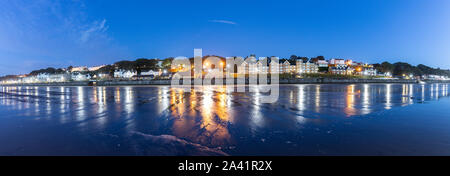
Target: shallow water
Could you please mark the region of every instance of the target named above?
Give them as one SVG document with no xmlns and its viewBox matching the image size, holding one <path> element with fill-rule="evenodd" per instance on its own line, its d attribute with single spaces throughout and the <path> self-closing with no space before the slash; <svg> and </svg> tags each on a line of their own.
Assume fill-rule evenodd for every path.
<svg viewBox="0 0 450 176">
<path fill-rule="evenodd" d="M 259 87 L 249 87 L 246 93 L 234 92 L 224 87 L 204 87 L 199 91 L 185 91 L 166 86 L 92 87 L 0 87 L 0 155 L 450 155 L 450 104 L 448 84 L 326 84 L 322 85 L 280 85 L 280 98 L 273 104 L 261 103 L 260 98 L 264 93 L 259 92 Z"/>
</svg>

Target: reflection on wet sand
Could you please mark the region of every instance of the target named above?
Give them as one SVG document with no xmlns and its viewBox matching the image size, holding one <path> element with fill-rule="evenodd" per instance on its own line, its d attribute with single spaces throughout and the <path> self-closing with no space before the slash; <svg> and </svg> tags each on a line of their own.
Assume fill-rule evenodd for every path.
<svg viewBox="0 0 450 176">
<path fill-rule="evenodd" d="M 179 137 L 186 138 L 199 143 L 213 145 L 213 146 L 224 145 L 230 142 L 230 135 L 227 128 L 229 122 L 228 111 L 228 97 L 231 95 L 226 93 L 226 87 L 204 86 L 201 90 L 197 92 L 192 89 L 189 93 L 190 97 L 184 97 L 185 93 L 182 89 L 170 88 L 170 94 L 172 95 L 171 104 L 171 108 L 172 116 L 177 118 L 174 121 L 172 129 L 175 135 Z"/>
<path fill-rule="evenodd" d="M 354 106 L 355 104 L 355 86 L 353 85 L 348 85 L 347 88 L 346 105 L 344 111 L 347 116 L 355 115 L 356 114 Z"/>
<path fill-rule="evenodd" d="M 75 123 L 80 128 L 109 128 L 108 124 L 115 122 L 127 132 L 154 127 L 153 131 L 162 131 L 192 142 L 212 147 L 233 145 L 234 139 L 233 132 L 229 129 L 240 124 L 253 134 L 271 127 L 276 124 L 288 128 L 297 128 L 308 123 L 311 119 L 326 117 L 350 117 L 370 114 L 378 111 L 382 111 L 441 98 L 448 96 L 448 84 L 429 84 L 425 85 L 411 84 L 353 84 L 349 85 L 281 85 L 280 90 L 280 97 L 278 102 L 271 104 L 264 104 L 259 100 L 263 93 L 258 86 L 247 87 L 249 92 L 237 93 L 224 86 L 204 86 L 199 89 L 187 91 L 167 86 L 135 87 L 128 86 L 124 87 L 0 87 L 0 104 L 8 109 L 26 111 L 22 114 L 45 119 L 59 118 L 58 123 Z"/>
<path fill-rule="evenodd" d="M 65 112 L 68 100 L 76 105 L 79 112 L 77 116 L 81 118 L 86 115 L 86 99 L 90 99 L 90 103 L 97 104 L 97 113 L 101 113 L 107 111 L 108 97 L 113 97 L 113 102 L 122 106 L 114 106 L 117 108 L 122 108 L 129 114 L 133 112 L 135 107 L 136 102 L 134 92 L 135 87 L 112 87 L 114 88 L 100 87 L 91 88 L 83 87 L 68 88 L 64 87 L 1 87 L 2 95 L 1 104 L 14 107 L 18 109 L 28 107 L 26 100 L 32 101 L 36 108 L 42 106 L 41 102 L 46 102 L 47 111 L 51 113 L 53 104 L 59 104 L 61 113 Z M 345 106 L 341 110 L 348 115 L 369 114 L 372 110 L 372 104 L 376 100 L 384 97 L 383 103 L 386 110 L 396 105 L 404 106 L 413 103 L 415 99 L 422 100 L 433 99 L 437 99 L 448 96 L 448 84 L 442 84 L 418 85 L 408 84 L 397 85 L 387 84 L 383 85 L 369 84 L 364 84 L 360 85 L 343 85 L 345 90 L 344 97 Z M 192 90 L 189 92 L 185 92 L 181 89 L 172 88 L 165 86 L 157 87 L 157 106 L 158 114 L 162 114 L 165 110 L 169 110 L 170 114 L 175 117 L 187 116 L 199 116 L 211 118 L 215 116 L 224 122 L 229 120 L 228 110 L 233 100 L 232 92 L 225 87 L 204 87 L 198 92 Z M 319 113 L 329 107 L 341 107 L 334 101 L 329 101 L 334 97 L 326 96 L 322 96 L 325 92 L 321 90 L 323 85 L 296 85 L 283 91 L 288 91 L 289 99 L 289 103 L 295 106 L 301 115 L 304 110 L 313 111 Z M 251 87 L 250 102 L 252 106 L 251 111 L 253 117 L 258 118 L 262 117 L 260 109 L 261 105 L 259 100 L 260 94 L 257 87 Z M 401 94 L 397 100 L 393 95 L 397 90 L 399 85 Z M 113 96 L 108 96 L 107 89 L 112 89 Z M 85 90 L 91 92 L 86 95 Z M 59 100 L 55 99 L 57 94 Z M 377 91 L 379 94 L 372 94 Z M 338 93 L 339 87 L 335 93 Z"/>
<path fill-rule="evenodd" d="M 363 86 L 362 103 L 362 113 L 363 115 L 371 113 L 371 109 L 370 108 L 371 104 L 370 99 L 372 97 L 370 97 L 372 90 L 371 92 L 370 85 L 368 84 L 364 84 Z"/>
<path fill-rule="evenodd" d="M 391 88 L 391 84 L 386 84 L 385 97 L 386 97 L 385 104 L 385 109 L 391 109 L 392 104 L 391 103 L 391 96 L 392 92 Z"/>
</svg>

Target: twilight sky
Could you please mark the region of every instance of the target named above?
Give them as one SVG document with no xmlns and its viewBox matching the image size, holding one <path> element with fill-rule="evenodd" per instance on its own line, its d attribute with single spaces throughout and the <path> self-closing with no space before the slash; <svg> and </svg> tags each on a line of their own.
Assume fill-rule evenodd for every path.
<svg viewBox="0 0 450 176">
<path fill-rule="evenodd" d="M 327 58 L 341 58 L 357 60 L 371 63 L 385 61 L 395 62 L 400 61 L 408 62 L 414 65 L 421 63 L 440 68 L 450 68 L 450 1 L 446 0 L 329 0 L 287 1 L 282 0 L 266 1 L 221 1 L 207 0 L 203 1 L 131 0 L 126 1 L 104 0 L 58 0 L 0 0 L 0 75 L 28 73 L 32 70 L 47 67 L 65 67 L 69 66 L 110 64 L 120 60 L 133 60 L 140 57 L 153 58 L 165 58 L 171 56 L 193 56 L 193 48 L 202 48 L 205 55 L 212 54 L 224 56 L 249 56 L 247 55 L 288 57 L 292 54 L 310 57 L 323 55 Z"/>
</svg>

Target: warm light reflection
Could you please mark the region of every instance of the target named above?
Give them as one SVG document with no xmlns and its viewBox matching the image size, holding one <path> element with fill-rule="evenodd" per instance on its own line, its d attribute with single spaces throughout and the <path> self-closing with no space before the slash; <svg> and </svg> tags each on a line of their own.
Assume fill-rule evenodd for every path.
<svg viewBox="0 0 450 176">
<path fill-rule="evenodd" d="M 134 111 L 134 104 L 135 106 L 133 99 L 134 101 L 134 98 L 133 91 L 131 87 L 125 87 L 125 110 L 128 118 L 131 117 L 131 113 Z"/>
<path fill-rule="evenodd" d="M 35 91 L 34 96 L 37 96 L 35 97 L 39 96 L 39 88 L 37 87 L 34 88 Z M 19 93 L 20 91 L 20 86 L 19 88 Z"/>
<path fill-rule="evenodd" d="M 440 84 L 436 84 L 436 91 L 435 96 L 436 94 L 436 99 L 439 99 L 440 95 L 439 97 Z"/>
<path fill-rule="evenodd" d="M 425 101 L 425 85 L 421 85 L 421 89 L 422 93 L 421 97 L 421 101 Z"/>
<path fill-rule="evenodd" d="M 64 103 L 65 99 L 65 91 L 64 87 L 60 87 L 60 100 L 61 102 L 59 103 Z"/>
<path fill-rule="evenodd" d="M 92 93 L 93 93 L 91 100 L 91 103 L 97 103 L 98 101 L 98 92 L 97 88 L 93 87 L 92 89 L 93 89 Z"/>
<path fill-rule="evenodd" d="M 370 92 L 369 94 L 370 89 L 370 85 L 366 84 L 364 84 L 363 89 L 364 87 L 363 93 L 362 100 L 363 98 L 362 103 L 362 114 L 369 114 L 371 112 L 370 109 Z"/>
<path fill-rule="evenodd" d="M 321 103 L 320 98 L 321 98 L 320 85 L 316 85 L 315 88 L 315 111 L 319 113 L 320 113 L 320 108 L 321 104 L 319 103 Z"/>
<path fill-rule="evenodd" d="M 446 84 L 444 85 L 442 85 L 442 96 L 447 96 L 448 89 L 448 85 Z"/>
<path fill-rule="evenodd" d="M 102 128 L 116 117 L 130 119 L 117 119 L 125 121 L 127 130 L 137 130 L 141 122 L 156 122 L 164 119 L 164 124 L 170 127 L 169 133 L 181 138 L 198 143 L 214 146 L 218 146 L 229 143 L 234 140 L 233 127 L 243 124 L 247 126 L 250 133 L 255 134 L 276 123 L 276 125 L 291 124 L 297 128 L 305 123 L 320 121 L 323 114 L 327 115 L 348 116 L 363 115 L 414 103 L 448 96 L 448 84 L 366 84 L 346 85 L 342 84 L 334 85 L 300 85 L 290 85 L 282 88 L 280 101 L 273 104 L 264 104 L 259 100 L 264 93 L 260 86 L 250 86 L 246 93 L 236 93 L 224 86 L 203 86 L 196 92 L 194 88 L 188 91 L 167 86 L 157 86 L 149 88 L 137 87 L 26 87 L 1 87 L 0 103 L 8 108 L 16 110 L 23 110 L 23 116 L 31 116 L 47 120 L 53 118 L 58 122 L 79 124 L 91 128 Z M 144 110 L 149 110 L 151 114 L 143 118 L 139 115 L 149 113 Z"/>
<path fill-rule="evenodd" d="M 39 110 L 39 100 L 40 102 L 39 97 L 39 87 L 35 87 L 35 92 L 34 97 L 35 95 L 34 101 L 35 101 L 34 105 L 35 103 L 34 109 L 35 107 L 35 114 L 38 114 Z M 17 92 L 20 93 L 20 92 L 21 91 Z M 20 87 L 19 88 L 20 90 Z"/>
<path fill-rule="evenodd" d="M 167 110 L 167 109 L 170 105 L 169 98 L 168 90 L 169 92 L 169 90 L 167 86 L 163 86 L 158 89 L 158 114 L 160 114 Z"/>
<path fill-rule="evenodd" d="M 121 99 L 121 96 L 120 87 L 116 87 L 115 90 L 115 97 L 114 95 L 115 101 L 116 103 L 120 103 Z"/>
<path fill-rule="evenodd" d="M 434 98 L 434 86 L 433 83 L 430 87 L 430 98 Z"/>
<path fill-rule="evenodd" d="M 414 90 L 413 84 L 410 84 L 409 87 L 409 96 L 408 94 L 409 98 L 409 104 L 413 104 Z"/>
<path fill-rule="evenodd" d="M 49 98 L 50 98 L 50 87 L 46 87 L 46 97 Z"/>
<path fill-rule="evenodd" d="M 51 96 L 51 88 L 49 87 L 47 87 L 47 96 L 46 107 L 46 111 L 47 115 L 50 115 L 52 110 L 52 100 L 50 96 Z"/>
<path fill-rule="evenodd" d="M 346 109 L 345 107 L 344 111 L 347 116 L 355 115 L 356 112 L 355 111 L 354 105 L 355 101 L 355 85 L 351 85 L 347 86 L 347 90 L 346 105 Z"/>
<path fill-rule="evenodd" d="M 76 115 L 78 121 L 84 120 L 86 118 L 85 101 L 84 88 L 82 87 L 78 87 L 77 90 L 78 97 L 78 101 L 77 116 Z"/>
<path fill-rule="evenodd" d="M 300 110 L 300 114 L 302 114 L 302 113 L 305 109 L 305 91 L 304 93 L 305 86 L 303 85 L 299 85 L 298 88 L 298 98 L 297 103 L 298 107 L 297 105 L 299 112 Z"/>
<path fill-rule="evenodd" d="M 264 124 L 264 123 L 261 111 L 260 92 L 257 86 L 249 86 L 249 90 L 250 92 L 254 92 L 253 100 L 253 104 L 251 112 L 251 126 L 253 126 L 253 128 L 251 129 L 255 130 L 258 128 L 263 126 Z"/>
<path fill-rule="evenodd" d="M 385 99 L 386 97 L 385 109 L 391 109 L 392 104 L 391 103 L 391 98 L 392 94 L 391 96 L 392 92 L 391 89 L 391 84 L 386 84 L 386 92 Z"/>
<path fill-rule="evenodd" d="M 60 107 L 60 112 L 61 114 L 65 113 L 65 103 L 66 105 L 65 100 L 65 95 L 64 97 L 65 92 L 65 89 L 62 87 L 60 88 L 61 94 L 60 100 L 61 98 Z"/>
<path fill-rule="evenodd" d="M 402 87 L 402 96 L 401 101 L 403 105 L 408 101 L 409 101 L 409 94 L 408 96 L 409 90 L 408 91 L 409 87 L 405 84 L 403 84 Z"/>
<path fill-rule="evenodd" d="M 189 97 L 184 97 L 183 89 L 176 89 L 172 88 L 170 91 L 171 106 L 172 116 L 176 118 L 173 124 L 173 130 L 175 135 L 185 138 L 189 138 L 189 139 L 197 142 L 206 143 L 213 146 L 227 144 L 230 139 L 230 135 L 228 131 L 227 125 L 229 121 L 228 110 L 229 105 L 227 100 L 228 96 L 224 87 L 214 86 L 204 86 L 200 92 L 191 91 Z M 200 117 L 199 121 L 195 119 Z M 201 113 L 197 115 L 197 111 Z M 188 98 L 189 102 L 185 99 Z"/>
<path fill-rule="evenodd" d="M 100 114 L 106 111 L 107 106 L 106 105 L 107 101 L 106 103 L 106 88 L 104 87 L 98 87 L 98 108 L 97 113 Z"/>
</svg>

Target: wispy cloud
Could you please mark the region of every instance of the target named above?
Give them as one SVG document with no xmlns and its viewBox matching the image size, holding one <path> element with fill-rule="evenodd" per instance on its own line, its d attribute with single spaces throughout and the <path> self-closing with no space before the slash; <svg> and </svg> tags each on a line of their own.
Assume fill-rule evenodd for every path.
<svg viewBox="0 0 450 176">
<path fill-rule="evenodd" d="M 233 21 L 225 20 L 211 20 L 208 22 L 218 23 L 229 24 L 233 25 L 237 25 L 237 23 Z"/>
<path fill-rule="evenodd" d="M 74 65 L 96 65 L 100 63 L 109 63 L 112 59 L 124 57 L 128 51 L 126 47 L 117 43 L 109 31 L 109 26 L 111 25 L 107 19 L 101 17 L 91 16 L 87 13 L 87 9 L 82 1 L 54 1 L 50 0 L 28 1 L 24 0 L 4 1 L 0 1 L 0 62 L 5 62 L 9 60 L 17 61 L 0 66 L 0 75 L 29 73 L 29 71 L 46 67 L 67 67 L 67 64 Z M 67 60 L 73 60 L 73 63 L 68 63 Z"/>
<path fill-rule="evenodd" d="M 103 34 L 108 28 L 108 26 L 106 26 L 106 19 L 101 20 L 103 21 L 96 21 L 90 26 L 85 30 L 81 31 L 81 36 L 80 40 L 82 43 L 86 42 L 90 39 L 91 35 L 96 34 Z"/>
</svg>

